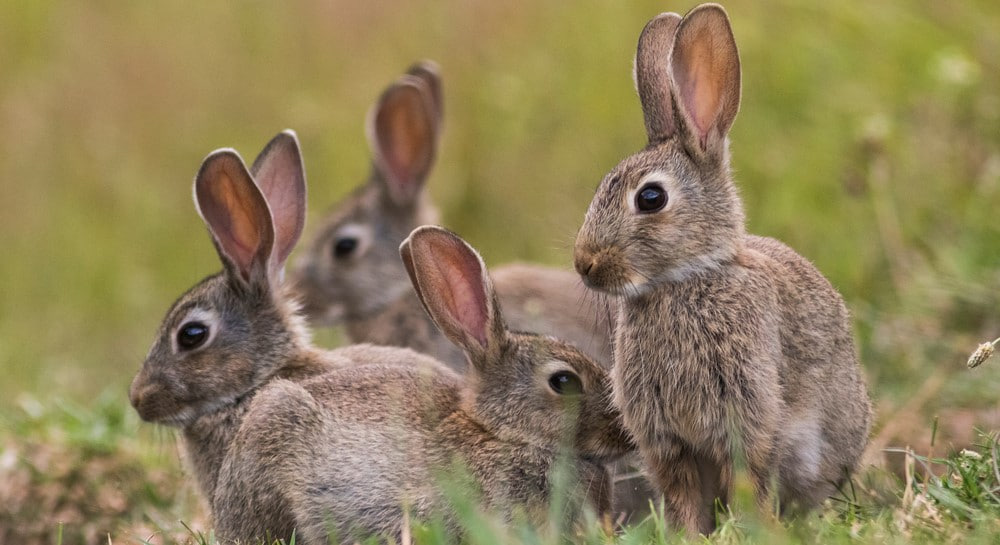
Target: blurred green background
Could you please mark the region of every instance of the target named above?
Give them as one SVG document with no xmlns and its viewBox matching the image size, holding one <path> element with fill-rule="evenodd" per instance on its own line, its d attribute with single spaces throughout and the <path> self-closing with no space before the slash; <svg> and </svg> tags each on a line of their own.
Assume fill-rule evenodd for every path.
<svg viewBox="0 0 1000 545">
<path fill-rule="evenodd" d="M 362 120 L 377 94 L 415 59 L 430 58 L 440 62 L 445 83 L 445 136 L 430 188 L 446 223 L 481 249 L 490 265 L 520 258 L 569 267 L 573 236 L 599 180 L 619 159 L 645 145 L 642 119 L 630 76 L 638 31 L 657 12 L 690 10 L 692 2 L 584 0 L 574 2 L 514 1 L 214 3 L 196 2 L 58 2 L 14 0 L 0 6 L 0 414 L 26 398 L 66 397 L 85 404 L 107 390 L 122 398 L 173 298 L 220 265 L 191 201 L 190 183 L 203 157 L 216 147 L 233 146 L 249 159 L 281 128 L 297 129 L 304 151 L 310 190 L 310 223 L 365 178 L 369 165 Z M 734 164 L 753 232 L 781 238 L 814 262 L 844 294 L 852 310 L 871 387 L 885 418 L 905 402 L 919 406 L 900 415 L 958 411 L 977 422 L 997 417 L 1000 365 L 995 361 L 970 373 L 964 359 L 977 343 L 1000 336 L 1000 4 L 992 0 L 955 2 L 891 0 L 879 2 L 726 1 L 743 60 L 744 101 L 731 135 Z"/>
</svg>

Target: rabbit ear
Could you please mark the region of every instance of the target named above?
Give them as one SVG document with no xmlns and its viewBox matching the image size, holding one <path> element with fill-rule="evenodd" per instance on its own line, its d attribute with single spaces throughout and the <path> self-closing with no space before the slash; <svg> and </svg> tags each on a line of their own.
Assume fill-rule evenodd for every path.
<svg viewBox="0 0 1000 545">
<path fill-rule="evenodd" d="M 268 262 L 273 249 L 274 233 L 271 214 L 264 196 L 255 183 L 239 155 L 233 149 L 220 149 L 209 155 L 204 161 L 194 182 L 195 203 L 199 213 L 208 226 L 222 261 L 229 272 L 246 284 L 269 281 Z"/>
<path fill-rule="evenodd" d="M 390 198 L 397 206 L 408 206 L 417 199 L 435 158 L 437 143 L 437 125 L 435 108 L 430 92 L 421 78 L 407 75 L 385 90 L 369 115 L 367 131 L 375 168 L 386 185 Z"/>
<path fill-rule="evenodd" d="M 270 259 L 273 275 L 280 276 L 285 262 L 298 240 L 303 230 L 306 210 L 306 182 L 303 162 L 296 134 L 293 130 L 285 130 L 275 136 L 258 156 L 251 167 L 253 177 L 264 196 L 273 216 L 275 247 Z"/>
<path fill-rule="evenodd" d="M 669 66 L 670 51 L 681 16 L 675 13 L 663 13 L 647 23 L 640 36 L 634 62 L 634 81 L 642 106 L 649 143 L 657 143 L 672 137 L 677 129 L 674 113 Z"/>
<path fill-rule="evenodd" d="M 466 351 L 474 365 L 488 360 L 487 355 L 499 349 L 506 335 L 506 329 L 485 264 L 473 248 L 455 234 L 437 226 L 423 226 L 415 229 L 400 247 L 400 253 L 417 294 L 428 313 L 446 337 Z"/>
<path fill-rule="evenodd" d="M 680 23 L 670 55 L 670 70 L 679 111 L 683 117 L 689 135 L 696 140 L 697 147 L 703 152 L 714 149 L 723 142 L 739 109 L 741 87 L 740 62 L 737 48 L 728 17 L 724 9 L 716 4 L 704 4 L 689 12 Z"/>
<path fill-rule="evenodd" d="M 423 60 L 411 66 L 407 71 L 407 74 L 419 78 L 425 85 L 434 107 L 435 127 L 435 137 L 440 138 L 440 131 L 443 118 L 443 85 L 438 64 L 430 60 Z"/>
</svg>

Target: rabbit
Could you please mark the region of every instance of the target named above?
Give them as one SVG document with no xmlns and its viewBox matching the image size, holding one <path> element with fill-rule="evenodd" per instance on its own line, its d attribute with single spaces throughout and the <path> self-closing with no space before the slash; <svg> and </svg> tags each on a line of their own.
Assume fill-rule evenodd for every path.
<svg viewBox="0 0 1000 545">
<path fill-rule="evenodd" d="M 766 503 L 776 491 L 784 513 L 810 509 L 834 493 L 856 468 L 869 436 L 872 408 L 857 357 L 848 312 L 841 296 L 811 263 L 777 240 L 746 234 L 743 207 L 730 171 L 727 135 L 740 105 L 740 60 L 727 13 L 717 4 L 701 4 L 683 17 L 666 12 L 647 23 L 638 41 L 634 77 L 644 116 L 649 145 L 612 168 L 599 185 L 574 243 L 574 266 L 588 287 L 612 297 L 619 303 L 615 326 L 613 380 L 614 400 L 656 486 L 664 496 L 664 508 L 671 521 L 692 533 L 713 531 L 715 499 L 726 502 L 732 489 L 734 464 L 744 460 L 759 502 Z"/>
<path fill-rule="evenodd" d="M 399 539 L 405 513 L 419 521 L 442 515 L 450 531 L 460 532 L 438 480 L 458 463 L 468 472 L 472 488 L 479 490 L 485 507 L 509 520 L 519 513 L 536 526 L 545 524 L 550 516 L 551 479 L 565 439 L 571 439 L 575 454 L 571 459 L 577 485 L 569 487 L 568 520 L 577 519 L 584 504 L 603 514 L 610 512 L 611 486 L 605 465 L 634 448 L 610 403 L 610 379 L 601 367 L 572 346 L 549 337 L 508 330 L 487 270 L 479 254 L 458 236 L 440 227 L 422 226 L 401 243 L 400 253 L 419 300 L 442 333 L 466 353 L 470 369 L 459 385 L 439 379 L 452 373 L 429 373 L 400 366 L 341 368 L 298 384 L 285 384 L 285 391 L 269 390 L 259 406 L 268 430 L 289 430 L 288 434 L 270 442 L 282 445 L 287 457 L 282 470 L 288 476 L 290 501 L 303 542 L 322 542 L 329 533 L 355 538 L 371 535 Z M 312 432 L 303 435 L 285 422 L 308 423 Z"/>
<path fill-rule="evenodd" d="M 610 382 L 605 371 L 574 348 L 553 339 L 507 332 L 481 259 L 466 245 L 435 259 L 455 268 L 428 272 L 428 256 L 438 237 L 417 235 L 412 246 L 414 278 L 420 278 L 428 308 L 469 351 L 479 381 L 469 381 L 432 358 L 404 348 L 359 345 L 328 351 L 315 348 L 283 277 L 284 264 L 302 232 L 305 215 L 305 177 L 296 136 L 289 130 L 275 137 L 248 170 L 235 150 L 221 149 L 207 156 L 193 184 L 196 207 L 208 227 L 224 270 L 203 280 L 175 301 L 129 391 L 130 402 L 143 420 L 180 428 L 186 453 L 222 542 L 252 542 L 267 537 L 325 544 L 329 520 L 350 521 L 335 530 L 399 534 L 404 506 L 417 515 L 434 513 L 446 500 L 433 479 L 456 458 L 467 462 L 490 507 L 511 513 L 523 508 L 537 522 L 543 520 L 551 468 L 564 436 L 574 439 L 579 499 L 603 513 L 608 507 L 609 483 L 604 463 L 633 448 L 610 402 Z M 461 319 L 479 327 L 457 322 L 447 303 L 460 304 Z M 464 279 L 468 289 L 453 294 L 450 287 Z"/>
<path fill-rule="evenodd" d="M 284 263 L 303 229 L 305 213 L 305 178 L 297 138 L 291 130 L 275 136 L 254 162 L 250 173 L 233 150 L 218 150 L 205 159 L 194 183 L 195 205 L 208 226 L 224 270 L 204 279 L 179 298 L 168 311 L 145 361 L 129 388 L 130 401 L 142 419 L 181 429 L 184 449 L 199 488 L 210 507 L 222 538 L 263 536 L 265 529 L 275 535 L 290 535 L 294 523 L 286 502 L 273 492 L 272 478 L 258 468 L 234 467 L 229 453 L 256 395 L 276 381 L 301 381 L 340 366 L 354 366 L 360 363 L 389 362 L 415 368 L 443 367 L 438 361 L 410 350 L 359 345 L 328 353 L 313 348 L 295 302 L 282 281 Z M 240 499 L 222 492 L 232 482 L 243 482 L 253 493 Z M 253 516 L 235 516 L 251 496 L 256 510 Z"/>
<path fill-rule="evenodd" d="M 399 244 L 417 226 L 437 223 L 438 213 L 423 188 L 435 160 L 441 133 L 443 109 L 442 84 L 437 66 L 428 60 L 412 66 L 409 71 L 384 90 L 367 116 L 366 133 L 372 152 L 372 172 L 367 182 L 327 214 L 305 254 L 298 259 L 293 276 L 307 316 L 314 325 L 344 325 L 349 341 L 408 347 L 435 357 L 462 374 L 466 369 L 465 355 L 432 325 L 412 290 L 396 252 Z M 494 278 L 503 312 L 514 329 L 552 335 L 572 343 L 596 359 L 609 365 L 611 360 L 609 322 L 600 314 L 574 271 L 519 263 L 494 269 Z"/>
</svg>

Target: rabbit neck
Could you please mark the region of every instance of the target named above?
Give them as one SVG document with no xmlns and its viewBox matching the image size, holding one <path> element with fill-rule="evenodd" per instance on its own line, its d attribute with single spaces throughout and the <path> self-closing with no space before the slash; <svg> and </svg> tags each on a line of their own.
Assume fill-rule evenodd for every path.
<svg viewBox="0 0 1000 545">
<path fill-rule="evenodd" d="M 586 460 L 574 454 L 562 455 L 550 445 L 525 441 L 521 438 L 507 434 L 499 435 L 481 424 L 467 409 L 467 404 L 463 402 L 465 408 L 454 413 L 441 424 L 441 434 L 446 444 L 459 445 L 457 454 L 469 473 L 482 488 L 484 501 L 488 507 L 507 517 L 517 512 L 524 513 L 534 525 L 543 525 L 551 522 L 549 509 L 554 487 L 560 487 L 559 491 L 571 494 L 566 512 L 569 522 L 574 522 L 582 512 L 584 503 L 600 513 L 609 512 L 611 502 L 611 483 L 606 467 L 602 462 Z M 551 480 L 562 463 L 569 471 L 564 482 L 556 483 Z"/>
<path fill-rule="evenodd" d="M 731 244 L 721 244 L 708 252 L 696 257 L 685 260 L 682 264 L 664 270 L 646 285 L 654 287 L 658 284 L 680 284 L 702 278 L 723 275 L 725 274 L 724 270 L 734 262 L 738 257 L 741 245 L 739 241 L 741 237 L 736 237 Z"/>
<path fill-rule="evenodd" d="M 457 455 L 457 460 L 481 488 L 484 502 L 488 508 L 508 517 L 518 511 L 525 513 L 532 522 L 541 523 L 546 519 L 550 488 L 549 476 L 557 457 L 555 451 L 508 437 L 501 437 L 485 427 L 464 407 L 443 420 L 439 430 L 441 444 L 445 446 L 446 463 L 452 461 L 451 457 Z"/>
<path fill-rule="evenodd" d="M 232 405 L 201 417 L 183 430 L 184 448 L 188 462 L 193 468 L 200 490 L 210 505 L 212 505 L 220 469 L 233 439 L 252 400 L 252 394 L 243 397 Z"/>
</svg>

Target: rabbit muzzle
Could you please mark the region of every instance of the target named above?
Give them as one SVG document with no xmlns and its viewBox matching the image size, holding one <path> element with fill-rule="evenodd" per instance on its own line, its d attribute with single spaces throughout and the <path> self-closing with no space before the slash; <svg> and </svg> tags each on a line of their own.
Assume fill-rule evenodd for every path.
<svg viewBox="0 0 1000 545">
<path fill-rule="evenodd" d="M 165 422 L 170 420 L 171 416 L 178 412 L 177 404 L 166 387 L 159 382 L 144 380 L 141 373 L 132 383 L 129 390 L 129 396 L 130 402 L 142 419 L 147 422 Z"/>
<path fill-rule="evenodd" d="M 607 247 L 595 250 L 585 246 L 577 246 L 574 255 L 574 267 L 587 287 L 596 290 L 616 294 L 623 292 L 627 281 L 627 272 L 624 264 L 624 256 L 621 251 L 614 247 Z"/>
</svg>

